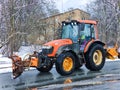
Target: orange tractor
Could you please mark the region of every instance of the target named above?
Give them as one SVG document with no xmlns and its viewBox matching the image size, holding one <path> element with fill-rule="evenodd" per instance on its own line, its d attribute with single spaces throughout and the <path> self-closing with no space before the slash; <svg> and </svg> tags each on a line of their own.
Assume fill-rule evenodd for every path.
<svg viewBox="0 0 120 90">
<path fill-rule="evenodd" d="M 28 55 L 28 57 L 23 60 L 18 56 L 14 55 L 10 58 L 12 58 L 12 62 L 13 74 L 14 78 L 18 77 L 23 72 L 25 68 L 34 67 L 39 71 L 42 72 L 49 72 L 52 68 L 54 64 L 58 73 L 62 75 L 68 75 L 74 72 L 74 70 L 81 67 L 81 66 L 85 64 L 86 68 L 92 71 L 97 71 L 102 69 L 103 67 L 105 62 L 106 52 L 104 48 L 105 44 L 99 40 L 98 36 L 97 23 L 96 21 L 88 20 L 82 20 L 76 21 L 78 20 L 73 20 L 69 22 L 64 21 L 63 23 L 62 21 L 62 30 L 61 39 L 55 40 L 49 42 L 44 44 L 41 48 L 39 52 L 34 52 L 34 54 L 32 55 Z"/>
</svg>

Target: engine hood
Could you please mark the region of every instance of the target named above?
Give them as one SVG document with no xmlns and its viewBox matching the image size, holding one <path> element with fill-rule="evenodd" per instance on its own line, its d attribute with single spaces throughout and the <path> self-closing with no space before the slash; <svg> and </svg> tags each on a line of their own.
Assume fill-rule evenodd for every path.
<svg viewBox="0 0 120 90">
<path fill-rule="evenodd" d="M 57 39 L 59 40 L 54 40 L 49 42 L 43 45 L 52 46 L 54 48 L 52 53 L 47 56 L 55 57 L 53 56 L 55 56 L 57 51 L 59 48 L 60 47 L 66 45 L 74 44 L 73 43 L 71 39 Z"/>
</svg>

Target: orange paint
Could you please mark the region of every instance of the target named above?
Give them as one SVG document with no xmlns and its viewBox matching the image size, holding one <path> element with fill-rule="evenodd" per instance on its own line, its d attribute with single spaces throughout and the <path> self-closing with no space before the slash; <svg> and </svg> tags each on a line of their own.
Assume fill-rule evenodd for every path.
<svg viewBox="0 0 120 90">
<path fill-rule="evenodd" d="M 95 40 L 93 38 L 92 40 L 88 42 L 84 49 L 84 53 L 86 53 L 89 47 Z"/>
<path fill-rule="evenodd" d="M 101 42 L 99 39 L 94 40 L 96 39 L 92 39 L 92 40 L 88 42 L 84 49 L 84 53 L 86 53 L 89 48 L 91 44 L 98 41 Z"/>
<path fill-rule="evenodd" d="M 34 57 L 31 57 L 30 64 L 31 67 L 37 67 L 38 65 L 38 58 Z"/>
<path fill-rule="evenodd" d="M 98 32 L 97 25 L 94 25 L 95 35 L 96 39 L 100 38 L 98 36 Z"/>
<path fill-rule="evenodd" d="M 56 53 L 60 47 L 66 45 L 73 44 L 72 40 L 68 39 L 57 39 L 59 40 L 54 40 L 49 42 L 43 45 L 52 46 L 54 47 L 52 48 L 54 48 L 52 53 L 47 55 L 50 57 L 54 57 L 56 54 Z"/>
<path fill-rule="evenodd" d="M 78 22 L 88 24 L 92 24 L 97 25 L 97 21 L 89 20 L 78 20 Z"/>
</svg>

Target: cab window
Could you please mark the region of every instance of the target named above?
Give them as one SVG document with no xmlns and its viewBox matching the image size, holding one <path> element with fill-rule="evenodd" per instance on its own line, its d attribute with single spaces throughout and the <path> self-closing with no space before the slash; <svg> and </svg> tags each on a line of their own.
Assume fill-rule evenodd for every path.
<svg viewBox="0 0 120 90">
<path fill-rule="evenodd" d="M 83 39 L 83 38 L 87 40 L 91 40 L 90 39 L 95 37 L 94 26 L 90 24 L 85 24 L 84 29 L 85 30 L 81 30 L 80 33 L 81 39 Z"/>
</svg>

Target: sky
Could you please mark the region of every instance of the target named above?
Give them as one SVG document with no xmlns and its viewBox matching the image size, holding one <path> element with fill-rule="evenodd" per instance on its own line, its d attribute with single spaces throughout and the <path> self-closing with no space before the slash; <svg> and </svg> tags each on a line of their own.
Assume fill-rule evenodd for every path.
<svg viewBox="0 0 120 90">
<path fill-rule="evenodd" d="M 86 5 L 95 0 L 55 0 L 57 8 L 61 11 L 59 12 L 62 12 L 66 11 L 70 8 L 81 8 L 79 9 L 85 10 L 86 9 Z"/>
</svg>

